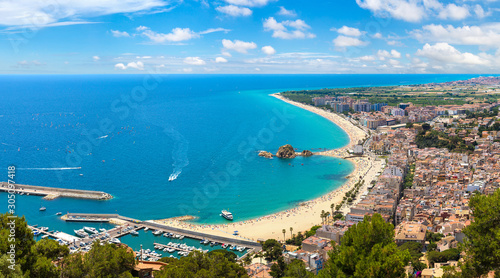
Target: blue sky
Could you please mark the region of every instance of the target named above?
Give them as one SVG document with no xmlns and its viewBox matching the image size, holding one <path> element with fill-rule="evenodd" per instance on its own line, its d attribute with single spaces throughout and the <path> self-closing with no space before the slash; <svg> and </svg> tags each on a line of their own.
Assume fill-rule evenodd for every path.
<svg viewBox="0 0 500 278">
<path fill-rule="evenodd" d="M 455 1 L 433 0 L 340 0 L 336 1 L 230 0 L 211 1 L 205 0 L 79 0 L 0 0 L 0 73 L 150 73 L 422 73 L 500 73 L 500 22 L 496 21 L 500 12 L 500 4 L 494 0 L 463 0 Z"/>
</svg>

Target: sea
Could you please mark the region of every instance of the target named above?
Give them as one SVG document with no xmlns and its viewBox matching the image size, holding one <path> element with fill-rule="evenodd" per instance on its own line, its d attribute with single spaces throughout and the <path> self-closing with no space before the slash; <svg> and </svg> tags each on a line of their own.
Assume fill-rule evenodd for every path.
<svg viewBox="0 0 500 278">
<path fill-rule="evenodd" d="M 362 86 L 404 85 L 467 79 L 481 75 L 145 75 L 0 75 L 0 181 L 8 181 L 8 166 L 16 166 L 15 183 L 23 184 L 103 191 L 113 195 L 113 199 L 106 201 L 60 198 L 48 201 L 36 196 L 17 195 L 15 213 L 26 217 L 29 224 L 35 224 L 70 233 L 84 224 L 78 223 L 65 223 L 55 213 L 114 213 L 142 220 L 159 219 L 187 215 L 197 217 L 193 222 L 212 224 L 228 223 L 219 214 L 225 208 L 233 213 L 235 221 L 242 221 L 293 208 L 302 202 L 316 198 L 341 186 L 355 167 L 348 161 L 324 156 L 300 157 L 290 160 L 262 158 L 257 155 L 262 149 L 275 153 L 281 145 L 290 144 L 299 150 L 317 151 L 342 147 L 350 142 L 344 131 L 324 118 L 271 97 L 270 94 L 290 90 Z M 7 212 L 7 193 L 0 193 L 0 212 Z M 100 224 L 99 227 L 110 228 L 109 224 Z M 47 207 L 46 211 L 38 211 L 41 206 Z"/>
</svg>

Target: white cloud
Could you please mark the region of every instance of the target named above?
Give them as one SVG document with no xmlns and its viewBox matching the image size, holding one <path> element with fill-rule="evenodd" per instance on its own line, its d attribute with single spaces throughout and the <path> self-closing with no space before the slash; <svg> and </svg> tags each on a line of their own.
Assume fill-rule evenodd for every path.
<svg viewBox="0 0 500 278">
<path fill-rule="evenodd" d="M 152 42 L 157 43 L 173 42 L 177 42 L 184 41 L 199 37 L 199 35 L 188 28 L 174 28 L 171 33 L 166 34 L 160 33 L 155 32 L 149 29 L 143 31 L 143 35 L 149 38 Z"/>
<path fill-rule="evenodd" d="M 228 50 L 232 50 L 241 53 L 245 54 L 249 52 L 247 51 L 253 49 L 257 48 L 257 45 L 253 42 L 246 42 L 238 40 L 233 41 L 225 39 L 223 40 L 222 41 L 223 47 Z"/>
<path fill-rule="evenodd" d="M 112 0 L 100 1 L 96 0 L 78 1 L 70 0 L 44 1 L 22 0 L 3 0 L 1 4 L 0 13 L 0 25 L 11 26 L 26 26 L 32 28 L 41 28 L 46 27 L 89 23 L 78 19 L 89 17 L 94 17 L 113 14 L 124 13 L 149 12 L 159 12 L 166 11 L 170 1 L 162 0 L 130 0 L 126 1 L 118 0 Z"/>
<path fill-rule="evenodd" d="M 199 32 L 195 32 L 188 28 L 176 28 L 172 29 L 171 33 L 163 34 L 165 33 L 160 33 L 153 31 L 147 27 L 143 26 L 139 26 L 141 27 L 135 28 L 144 36 L 150 39 L 151 42 L 159 44 L 173 42 L 173 43 L 185 41 L 200 37 L 202 35 L 217 32 L 224 32 L 226 33 L 230 31 L 229 29 L 219 28 L 211 28 L 204 31 Z"/>
<path fill-rule="evenodd" d="M 199 57 L 187 57 L 182 61 L 186 64 L 193 65 L 204 65 L 207 63 Z"/>
<path fill-rule="evenodd" d="M 227 63 L 228 61 L 228 60 L 222 57 L 217 57 L 215 60 L 216 63 Z"/>
<path fill-rule="evenodd" d="M 462 20 L 463 19 L 467 18 L 470 14 L 467 7 L 463 6 L 458 6 L 452 3 L 447 5 L 439 12 L 438 17 L 442 19 Z"/>
<path fill-rule="evenodd" d="M 444 42 L 453 44 L 485 46 L 497 48 L 500 44 L 500 24 L 492 24 L 481 26 L 472 26 L 454 27 L 450 25 L 445 26 L 441 25 L 434 25 L 434 24 L 423 26 L 421 30 L 415 30 L 409 33 L 421 42 Z"/>
<path fill-rule="evenodd" d="M 228 57 L 232 57 L 231 53 L 230 53 L 227 51 L 221 51 L 221 54 L 224 56 Z"/>
<path fill-rule="evenodd" d="M 391 50 L 391 54 L 393 58 L 401 58 L 401 53 L 395 50 Z"/>
<path fill-rule="evenodd" d="M 315 35 L 304 30 L 310 29 L 310 26 L 306 24 L 303 20 L 299 19 L 292 21 L 286 20 L 288 21 L 278 22 L 272 17 L 268 17 L 263 24 L 265 31 L 273 31 L 272 37 L 284 39 L 296 39 L 315 38 Z M 288 30 L 288 27 L 294 28 L 296 30 Z"/>
<path fill-rule="evenodd" d="M 418 22 L 425 16 L 425 12 L 423 7 L 419 5 L 417 1 L 397 0 L 356 0 L 356 3 L 362 8 L 367 9 L 378 15 L 389 15 L 395 18 L 411 22 Z"/>
<path fill-rule="evenodd" d="M 261 49 L 263 53 L 265 53 L 267 55 L 273 55 L 277 52 L 276 51 L 272 46 L 263 46 L 265 47 L 261 47 L 263 48 Z"/>
<path fill-rule="evenodd" d="M 112 35 L 115 37 L 130 37 L 130 34 L 124 31 L 123 32 L 121 31 L 115 30 L 111 30 Z"/>
<path fill-rule="evenodd" d="M 252 10 L 251 10 L 248 8 L 244 7 L 240 7 L 233 5 L 229 5 L 227 6 L 220 6 L 216 8 L 216 10 L 222 13 L 235 17 L 244 16 L 248 16 L 252 15 Z"/>
<path fill-rule="evenodd" d="M 342 34 L 347 36 L 358 37 L 362 35 L 362 33 L 359 29 L 351 27 L 345 26 L 344 26 L 339 29 L 335 30 L 340 34 Z"/>
<path fill-rule="evenodd" d="M 136 62 L 131 62 L 126 65 L 122 64 L 124 63 L 119 63 L 115 65 L 115 69 L 125 70 L 130 68 L 138 70 L 144 70 L 144 64 L 140 61 Z"/>
<path fill-rule="evenodd" d="M 366 45 L 367 43 L 357 38 L 343 36 L 341 35 L 339 36 L 333 40 L 333 44 L 337 47 L 342 48 L 354 46 L 359 46 Z"/>
<path fill-rule="evenodd" d="M 382 39 L 383 37 L 381 33 L 376 33 L 371 37 L 378 39 Z"/>
<path fill-rule="evenodd" d="M 387 59 L 391 58 L 395 58 L 397 59 L 401 58 L 401 53 L 395 50 L 391 50 L 390 52 L 386 50 L 379 50 L 377 53 L 377 55 L 380 60 L 385 60 L 387 57 Z"/>
<path fill-rule="evenodd" d="M 470 15 L 469 8 L 467 5 L 459 6 L 453 3 L 444 5 L 437 0 L 356 0 L 356 3 L 362 8 L 369 10 L 378 16 L 389 16 L 393 18 L 410 22 L 418 22 L 425 18 L 438 16 L 441 19 L 461 20 L 464 19 Z"/>
<path fill-rule="evenodd" d="M 490 15 L 490 12 L 485 12 L 481 5 L 477 5 L 479 4 L 475 5 L 474 10 L 475 13 L 478 18 L 481 19 L 485 17 Z"/>
<path fill-rule="evenodd" d="M 268 3 L 276 1 L 277 0 L 225 0 L 227 3 L 240 6 L 255 7 L 261 7 L 267 5 Z"/>
<path fill-rule="evenodd" d="M 293 17 L 297 16 L 296 12 L 293 10 L 288 10 L 282 6 L 280 6 L 280 9 L 278 13 L 276 14 L 283 16 L 289 16 Z"/>
<path fill-rule="evenodd" d="M 100 57 L 98 56 L 94 56 L 92 57 L 94 61 L 96 61 L 100 60 Z"/>
<path fill-rule="evenodd" d="M 475 65 L 487 65 L 491 62 L 479 56 L 471 53 L 465 52 L 463 53 L 458 50 L 452 46 L 446 43 L 437 43 L 433 45 L 425 44 L 422 49 L 417 50 L 416 55 L 422 57 L 428 58 L 428 59 L 442 63 L 456 64 Z"/>
<path fill-rule="evenodd" d="M 363 56 L 358 58 L 359 60 L 364 61 L 373 61 L 377 59 L 374 56 L 368 55 L 367 56 Z"/>
</svg>

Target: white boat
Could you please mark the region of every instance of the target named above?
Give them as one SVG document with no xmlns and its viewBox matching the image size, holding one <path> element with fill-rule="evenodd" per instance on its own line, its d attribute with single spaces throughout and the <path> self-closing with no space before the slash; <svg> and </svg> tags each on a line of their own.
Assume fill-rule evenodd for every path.
<svg viewBox="0 0 500 278">
<path fill-rule="evenodd" d="M 162 231 L 158 230 L 152 233 L 155 235 L 159 235 L 163 233 Z"/>
<path fill-rule="evenodd" d="M 47 208 L 43 206 L 41 207 L 40 207 L 39 211 L 45 211 L 46 209 Z"/>
<path fill-rule="evenodd" d="M 130 231 L 130 233 L 131 235 L 138 236 L 139 234 L 137 231 L 134 230 Z"/>
<path fill-rule="evenodd" d="M 49 235 L 44 235 L 40 238 L 44 239 L 49 237 Z"/>
<path fill-rule="evenodd" d="M 46 231 L 50 228 L 47 227 L 40 227 L 40 231 Z"/>
<path fill-rule="evenodd" d="M 111 241 L 109 242 L 113 243 L 118 244 L 122 242 L 117 238 L 113 238 L 109 240 Z"/>
<path fill-rule="evenodd" d="M 221 212 L 221 216 L 228 220 L 232 221 L 233 220 L 233 216 L 232 213 L 226 210 L 222 210 Z"/>
<path fill-rule="evenodd" d="M 149 227 L 145 227 L 144 230 L 144 231 L 148 231 L 149 229 Z"/>
<path fill-rule="evenodd" d="M 99 233 L 98 232 L 95 228 L 91 227 L 83 227 L 83 229 L 87 232 L 95 234 Z"/>
<path fill-rule="evenodd" d="M 100 228 L 99 231 L 104 233 L 105 231 L 106 233 L 106 229 L 102 228 Z"/>
<path fill-rule="evenodd" d="M 181 240 L 185 238 L 185 237 L 186 236 L 182 235 L 178 238 Z"/>
<path fill-rule="evenodd" d="M 56 215 L 62 215 L 62 212 L 57 212 Z"/>
<path fill-rule="evenodd" d="M 80 230 L 74 230 L 75 234 L 80 237 L 84 237 L 83 238 L 88 236 L 88 234 L 82 229 L 78 229 Z"/>
</svg>

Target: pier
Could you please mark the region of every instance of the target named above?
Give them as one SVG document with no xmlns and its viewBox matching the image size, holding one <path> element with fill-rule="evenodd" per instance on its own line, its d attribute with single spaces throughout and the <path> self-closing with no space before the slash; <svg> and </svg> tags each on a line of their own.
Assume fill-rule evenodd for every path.
<svg viewBox="0 0 500 278">
<path fill-rule="evenodd" d="M 10 190 L 14 190 L 15 194 L 24 195 L 44 196 L 43 200 L 44 199 L 49 200 L 55 199 L 60 197 L 73 198 L 85 199 L 100 200 L 108 200 L 113 198 L 113 196 L 105 192 L 99 191 L 84 190 L 74 189 L 70 189 L 51 187 L 41 186 L 25 185 L 21 185 L 17 184 L 14 189 L 9 189 L 9 184 L 5 182 L 0 182 L 0 191 L 7 192 Z"/>
</svg>

